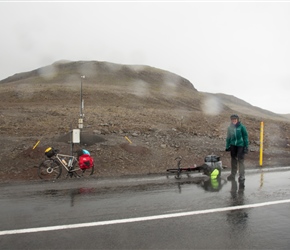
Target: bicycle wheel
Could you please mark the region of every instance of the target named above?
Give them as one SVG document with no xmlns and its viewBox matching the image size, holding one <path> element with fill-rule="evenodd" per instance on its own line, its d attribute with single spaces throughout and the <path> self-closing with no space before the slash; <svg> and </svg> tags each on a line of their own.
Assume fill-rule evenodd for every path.
<svg viewBox="0 0 290 250">
<path fill-rule="evenodd" d="M 175 178 L 178 179 L 180 179 L 181 171 L 180 169 L 176 168 L 174 169 L 167 169 L 168 174 L 169 173 L 171 173 L 175 174 Z"/>
<path fill-rule="evenodd" d="M 167 172 L 172 173 L 179 173 L 177 172 L 181 171 L 176 168 L 172 169 L 167 169 Z"/>
<path fill-rule="evenodd" d="M 86 177 L 91 176 L 94 172 L 94 166 L 90 168 L 86 169 L 82 169 L 76 164 L 78 163 L 75 163 L 73 168 L 72 172 L 75 177 Z"/>
<path fill-rule="evenodd" d="M 94 172 L 95 170 L 95 166 L 90 167 L 92 168 L 80 169 L 81 175 L 80 173 L 81 177 L 87 177 L 91 176 Z"/>
<path fill-rule="evenodd" d="M 93 175 L 94 171 L 94 166 L 93 166 L 90 168 L 81 170 L 81 176 L 84 177 L 88 177 L 92 175 Z"/>
<path fill-rule="evenodd" d="M 52 159 L 46 159 L 48 160 L 44 160 L 39 166 L 38 171 L 38 175 L 40 178 L 45 180 L 56 179 L 60 177 L 62 170 L 62 168 L 58 162 Z"/>
</svg>

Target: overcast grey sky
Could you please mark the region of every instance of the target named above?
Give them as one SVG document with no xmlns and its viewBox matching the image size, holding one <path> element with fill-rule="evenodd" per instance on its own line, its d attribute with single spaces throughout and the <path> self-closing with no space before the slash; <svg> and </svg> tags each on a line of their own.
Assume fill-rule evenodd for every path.
<svg viewBox="0 0 290 250">
<path fill-rule="evenodd" d="M 0 41 L 1 61 L 0 80 L 17 73 L 29 71 L 64 59 L 73 61 L 86 60 L 104 61 L 125 64 L 147 65 L 167 70 L 187 78 L 197 90 L 214 93 L 223 93 L 235 96 L 261 108 L 278 113 L 290 113 L 290 1 L 195 1 L 123 2 L 119 1 L 109 2 L 42 2 L 0 1 L 0 23 L 1 37 Z"/>
</svg>

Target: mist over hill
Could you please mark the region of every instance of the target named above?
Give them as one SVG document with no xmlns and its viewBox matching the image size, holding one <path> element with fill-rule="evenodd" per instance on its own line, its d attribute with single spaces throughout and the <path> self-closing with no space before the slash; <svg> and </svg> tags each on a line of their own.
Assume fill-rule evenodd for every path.
<svg viewBox="0 0 290 250">
<path fill-rule="evenodd" d="M 0 81 L 0 84 L 28 84 L 32 86 L 31 91 L 35 91 L 40 84 L 61 84 L 67 89 L 70 87 L 76 91 L 81 81 L 80 76 L 85 76 L 84 82 L 87 84 L 93 84 L 104 87 L 113 85 L 118 88 L 121 88 L 120 91 L 137 95 L 140 97 L 147 95 L 156 96 L 156 91 L 163 95 L 173 96 L 185 94 L 192 94 L 192 99 L 196 109 L 205 109 L 209 110 L 209 114 L 217 114 L 227 107 L 236 113 L 256 116 L 257 117 L 272 119 L 290 119 L 290 115 L 283 115 L 274 113 L 252 105 L 234 96 L 218 93 L 216 94 L 197 91 L 193 83 L 182 77 L 170 72 L 164 70 L 142 65 L 124 65 L 106 62 L 92 61 L 73 61 L 61 60 L 50 65 L 27 72 L 17 73 L 7 78 Z"/>
<path fill-rule="evenodd" d="M 86 62 L 88 61 L 71 62 L 63 60 L 47 66 L 36 69 L 28 72 L 18 73 L 0 81 L 0 84 L 5 83 L 30 80 L 33 83 L 42 81 L 43 83 L 56 82 L 63 82 L 77 80 L 75 81 L 80 81 L 80 76 L 85 76 L 89 82 L 95 81 L 99 84 L 125 84 L 132 81 L 143 81 L 151 85 L 164 83 L 173 84 L 177 87 L 183 87 L 194 88 L 192 84 L 187 79 L 167 71 L 148 66 L 134 65 L 123 65 L 105 62 L 92 61 Z"/>
<path fill-rule="evenodd" d="M 211 93 L 203 92 L 205 96 L 211 96 L 215 98 L 221 102 L 226 106 L 230 108 L 234 111 L 239 114 L 243 114 L 250 115 L 258 117 L 271 119 L 286 120 L 290 119 L 290 114 L 278 114 L 261 108 L 256 106 L 254 106 L 247 102 L 232 95 L 228 95 L 220 93 L 215 94 Z"/>
</svg>

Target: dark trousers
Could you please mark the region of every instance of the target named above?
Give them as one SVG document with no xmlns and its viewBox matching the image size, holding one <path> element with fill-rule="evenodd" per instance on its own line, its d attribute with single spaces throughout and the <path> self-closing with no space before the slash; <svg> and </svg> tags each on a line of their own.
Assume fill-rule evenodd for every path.
<svg viewBox="0 0 290 250">
<path fill-rule="evenodd" d="M 231 145 L 231 174 L 235 176 L 239 167 L 239 174 L 240 178 L 244 179 L 245 175 L 244 157 L 244 147 L 240 146 L 237 146 Z"/>
</svg>

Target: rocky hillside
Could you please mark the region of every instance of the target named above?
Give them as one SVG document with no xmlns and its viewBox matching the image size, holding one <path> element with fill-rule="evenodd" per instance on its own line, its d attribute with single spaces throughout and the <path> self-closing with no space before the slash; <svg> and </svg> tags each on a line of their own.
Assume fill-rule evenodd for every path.
<svg viewBox="0 0 290 250">
<path fill-rule="evenodd" d="M 221 155 L 224 165 L 229 165 L 229 154 L 224 152 L 226 129 L 229 123 L 229 114 L 238 113 L 249 131 L 251 152 L 247 156 L 249 167 L 256 167 L 259 162 L 259 152 L 260 122 L 265 121 L 264 165 L 279 166 L 288 164 L 290 123 L 288 118 L 253 106 L 232 96 L 198 92 L 187 79 L 169 72 L 147 66 L 132 66 L 93 61 L 89 62 L 71 62 L 63 61 L 29 72 L 19 73 L 0 81 L 0 128 L 2 148 L 0 152 L 0 178 L 7 180 L 28 178 L 32 179 L 37 178 L 35 166 L 44 158 L 43 151 L 48 146 L 55 146 L 65 153 L 70 153 L 70 130 L 77 128 L 80 114 L 80 90 L 82 84 L 82 94 L 84 102 L 84 127 L 82 134 L 81 146 L 89 149 L 97 162 L 96 176 L 107 176 L 133 174 L 163 173 L 166 168 L 175 164 L 174 158 L 180 155 L 184 158 L 183 165 L 201 164 L 205 155 L 213 153 Z M 32 146 L 40 139 L 39 146 L 32 150 Z"/>
</svg>

